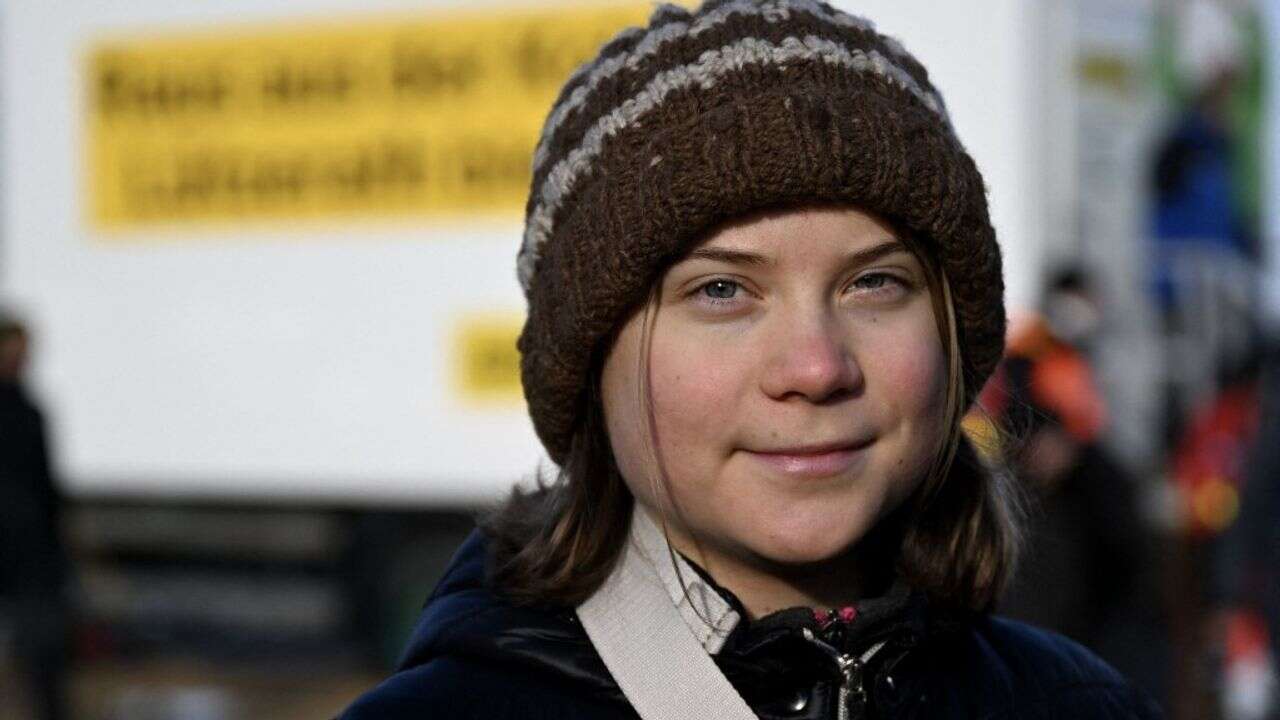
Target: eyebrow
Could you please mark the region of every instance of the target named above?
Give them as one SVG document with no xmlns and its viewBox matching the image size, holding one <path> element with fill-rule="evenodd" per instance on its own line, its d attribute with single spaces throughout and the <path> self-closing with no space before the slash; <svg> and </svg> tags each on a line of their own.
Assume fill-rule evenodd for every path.
<svg viewBox="0 0 1280 720">
<path fill-rule="evenodd" d="M 772 266 L 775 260 L 764 255 L 747 251 L 714 247 L 703 247 L 691 251 L 686 259 L 704 259 L 740 265 L 759 266 Z M 871 247 L 850 254 L 846 260 L 846 265 L 853 266 L 865 264 L 895 252 L 906 251 L 906 248 L 899 239 L 887 239 Z"/>
<path fill-rule="evenodd" d="M 741 265 L 764 266 L 775 264 L 772 259 L 760 254 L 751 252 L 724 248 L 708 247 L 704 248 L 698 248 L 690 252 L 686 259 L 704 259 Z"/>
</svg>

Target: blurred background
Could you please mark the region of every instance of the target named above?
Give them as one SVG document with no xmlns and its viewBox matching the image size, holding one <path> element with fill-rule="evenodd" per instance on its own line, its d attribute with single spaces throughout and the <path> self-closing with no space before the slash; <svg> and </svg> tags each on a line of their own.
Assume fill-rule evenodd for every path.
<svg viewBox="0 0 1280 720">
<path fill-rule="evenodd" d="M 621 27 L 644 22 L 651 3 L 511 0 L 113 0 L 12 0 L 0 6 L 0 718 L 160 719 L 328 718 L 392 666 L 421 604 L 478 510 L 546 465 L 523 408 L 514 343 L 524 310 L 514 268 L 533 145 L 546 110 L 569 72 Z M 1058 629 L 1092 647 L 1156 697 L 1174 718 L 1280 718 L 1276 673 L 1280 580 L 1280 104 L 1271 88 L 1280 59 L 1280 4 L 1274 0 L 843 0 L 832 4 L 870 18 L 918 55 L 947 99 L 957 131 L 984 172 L 1005 257 L 1011 326 L 1008 357 L 966 425 L 986 450 L 1014 464 L 1035 498 L 1031 553 L 1001 611 Z"/>
</svg>

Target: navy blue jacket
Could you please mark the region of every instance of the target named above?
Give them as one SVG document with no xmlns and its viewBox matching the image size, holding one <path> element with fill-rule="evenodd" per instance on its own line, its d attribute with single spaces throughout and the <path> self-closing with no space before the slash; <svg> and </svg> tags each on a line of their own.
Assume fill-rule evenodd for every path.
<svg viewBox="0 0 1280 720">
<path fill-rule="evenodd" d="M 506 719 L 535 720 L 636 718 L 570 609 L 512 607 L 485 587 L 486 542 L 478 531 L 463 544 L 426 606 L 397 672 L 348 708 L 340 720 Z M 868 664 L 854 718 L 1158 718 L 1161 714 L 1154 704 L 1088 651 L 1065 638 L 1008 620 L 986 616 L 939 620 L 917 593 L 872 603 L 838 639 L 851 653 L 883 640 L 883 648 Z M 760 718 L 837 718 L 835 696 L 839 678 L 828 658 L 802 639 L 798 627 L 812 621 L 811 611 L 784 611 L 752 623 L 740 622 L 715 660 Z"/>
</svg>

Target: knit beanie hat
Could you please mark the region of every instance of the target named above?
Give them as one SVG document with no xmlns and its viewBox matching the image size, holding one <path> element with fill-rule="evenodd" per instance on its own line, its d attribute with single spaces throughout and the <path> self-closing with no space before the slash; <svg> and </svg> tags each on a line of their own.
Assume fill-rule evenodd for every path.
<svg viewBox="0 0 1280 720">
<path fill-rule="evenodd" d="M 1002 354 L 1005 324 L 1000 252 L 989 219 L 983 179 L 953 131 L 945 106 L 923 67 L 896 40 L 877 33 L 871 23 L 812 0 L 709 0 L 695 11 L 669 5 L 657 7 L 646 28 L 626 28 L 569 78 L 549 114 L 536 149 L 518 272 L 529 306 L 520 341 L 523 388 L 536 431 L 553 461 L 563 463 L 586 405 L 592 364 L 600 357 L 600 345 L 644 299 L 661 272 L 722 221 L 757 209 L 807 203 L 844 203 L 881 215 L 914 234 L 937 259 L 950 282 L 969 402 L 991 373 Z"/>
</svg>

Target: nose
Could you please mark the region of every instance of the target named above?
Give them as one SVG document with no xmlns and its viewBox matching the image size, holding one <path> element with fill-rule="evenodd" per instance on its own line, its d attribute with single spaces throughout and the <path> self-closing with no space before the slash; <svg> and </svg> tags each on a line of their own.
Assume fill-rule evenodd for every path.
<svg viewBox="0 0 1280 720">
<path fill-rule="evenodd" d="M 800 318 L 779 319 L 777 331 L 768 339 L 769 345 L 761 379 L 761 388 L 766 395 L 776 400 L 787 400 L 798 398 L 814 403 L 828 402 L 858 392 L 864 381 L 862 371 L 848 345 L 845 334 L 833 318 Z"/>
</svg>

